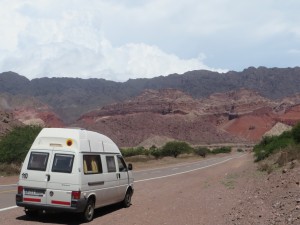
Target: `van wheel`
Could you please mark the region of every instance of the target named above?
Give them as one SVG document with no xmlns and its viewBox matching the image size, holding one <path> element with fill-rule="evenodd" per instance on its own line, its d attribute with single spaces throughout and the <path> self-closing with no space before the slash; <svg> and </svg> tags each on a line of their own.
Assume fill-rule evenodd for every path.
<svg viewBox="0 0 300 225">
<path fill-rule="evenodd" d="M 131 190 L 127 190 L 126 194 L 125 195 L 124 199 L 122 203 L 123 207 L 127 208 L 130 207 L 131 203 L 132 191 Z"/>
<path fill-rule="evenodd" d="M 82 214 L 82 220 L 85 222 L 89 222 L 93 220 L 95 205 L 95 203 L 93 199 L 89 199 L 85 209 L 83 213 Z"/>
<path fill-rule="evenodd" d="M 39 211 L 37 210 L 24 208 L 26 209 L 24 210 L 27 217 L 32 218 L 37 217 L 39 215 Z"/>
</svg>

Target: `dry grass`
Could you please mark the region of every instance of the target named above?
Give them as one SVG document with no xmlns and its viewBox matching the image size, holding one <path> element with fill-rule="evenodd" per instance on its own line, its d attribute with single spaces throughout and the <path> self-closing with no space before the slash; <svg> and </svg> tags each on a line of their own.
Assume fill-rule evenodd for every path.
<svg viewBox="0 0 300 225">
<path fill-rule="evenodd" d="M 290 162 L 294 160 L 300 160 L 300 147 L 298 146 L 289 146 L 281 152 L 276 162 L 279 166 L 283 166 Z"/>
<path fill-rule="evenodd" d="M 275 169 L 274 164 L 266 163 L 268 162 L 262 162 L 264 163 L 260 163 L 258 166 L 258 170 L 263 172 L 267 172 L 268 174 L 272 173 L 274 169 Z"/>
<path fill-rule="evenodd" d="M 1 163 L 0 166 L 0 175 L 2 176 L 6 176 L 19 175 L 21 169 L 21 165 L 17 164 L 13 164 Z"/>
<path fill-rule="evenodd" d="M 261 171 L 266 172 L 269 174 L 273 172 L 275 170 L 281 167 L 283 167 L 285 166 L 294 160 L 296 160 L 300 161 L 300 146 L 289 146 L 276 153 L 269 156 L 269 157 L 258 163 L 258 170 Z M 293 166 L 296 164 L 292 164 Z"/>
</svg>

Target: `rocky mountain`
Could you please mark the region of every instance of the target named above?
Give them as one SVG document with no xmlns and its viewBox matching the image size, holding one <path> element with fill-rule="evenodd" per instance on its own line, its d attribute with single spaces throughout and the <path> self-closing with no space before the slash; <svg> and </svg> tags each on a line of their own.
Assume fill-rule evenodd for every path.
<svg viewBox="0 0 300 225">
<path fill-rule="evenodd" d="M 230 91 L 238 90 L 242 88 L 258 92 L 261 96 L 271 99 L 279 99 L 299 93 L 300 93 L 300 68 L 269 68 L 261 67 L 257 68 L 251 67 L 240 72 L 230 71 L 226 73 L 220 73 L 203 70 L 187 72 L 181 75 L 173 74 L 165 77 L 161 76 L 150 79 L 131 79 L 126 82 L 115 82 L 102 79 L 57 78 L 42 78 L 30 80 L 13 72 L 0 73 L 0 93 L 8 93 L 14 95 L 20 95 L 33 96 L 50 106 L 66 123 L 71 123 L 76 120 L 79 116 L 87 111 L 113 103 L 121 102 L 140 95 L 146 89 L 150 89 L 157 90 L 171 88 L 183 91 L 196 99 L 205 98 L 215 93 L 222 93 Z"/>
<path fill-rule="evenodd" d="M 265 133 L 270 132 L 275 129 L 279 122 L 287 125 L 295 125 L 300 119 L 300 106 L 295 104 L 280 110 L 277 108 L 289 99 L 275 101 L 263 97 L 254 91 L 243 89 L 222 93 L 214 93 L 207 98 L 195 99 L 191 96 L 176 89 L 162 89 L 160 90 L 146 90 L 141 95 L 121 103 L 115 103 L 89 112 L 81 116 L 74 125 L 98 131 L 111 137 L 121 146 L 134 146 L 141 145 L 149 147 L 150 143 L 157 145 L 163 144 L 168 140 L 174 139 L 186 141 L 192 144 L 231 143 L 244 143 L 253 144 L 260 140 Z M 291 97 L 290 103 L 294 97 Z"/>
<path fill-rule="evenodd" d="M 0 110 L 11 114 L 14 120 L 24 123 L 35 123 L 50 127 L 77 126 L 101 132 L 109 136 L 121 146 L 151 145 L 155 144 L 159 146 L 168 140 L 182 140 L 194 144 L 227 143 L 255 143 L 278 123 L 292 125 L 300 120 L 300 67 L 283 69 L 258 67 L 260 68 L 248 68 L 241 72 L 232 71 L 222 74 L 209 71 L 192 71 L 181 75 L 175 74 L 164 77 L 158 77 L 150 79 L 141 79 L 129 80 L 123 83 L 101 79 L 57 78 L 42 78 L 30 80 L 13 72 L 0 73 Z"/>
<path fill-rule="evenodd" d="M 21 95 L 13 95 L 5 93 L 0 94 L 0 111 L 4 112 L 11 117 L 13 116 L 13 119 L 18 121 L 24 124 L 32 124 L 44 126 L 49 127 L 63 127 L 64 125 L 63 121 L 53 111 L 53 109 L 46 104 L 35 98 L 36 97 Z"/>
<path fill-rule="evenodd" d="M 158 143 L 154 143 L 157 137 L 163 137 L 167 139 L 173 139 L 186 141 L 192 144 L 222 142 L 220 143 L 231 142 L 237 142 L 241 140 L 226 132 L 217 128 L 217 121 L 222 117 L 226 117 L 226 111 L 222 114 L 218 115 L 204 113 L 204 108 L 199 101 L 194 99 L 190 96 L 176 89 L 164 89 L 160 90 L 147 90 L 139 96 L 121 103 L 117 103 L 95 110 L 83 115 L 74 125 L 87 128 L 92 130 L 96 130 L 109 136 L 121 146 L 135 146 L 140 144 L 146 142 L 158 145 Z"/>
</svg>

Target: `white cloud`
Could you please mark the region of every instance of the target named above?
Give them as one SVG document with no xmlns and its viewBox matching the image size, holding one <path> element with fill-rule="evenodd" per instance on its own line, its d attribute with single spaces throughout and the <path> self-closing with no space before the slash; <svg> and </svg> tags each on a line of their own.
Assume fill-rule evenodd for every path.
<svg viewBox="0 0 300 225">
<path fill-rule="evenodd" d="M 0 38 L 0 72 L 10 70 L 17 72 L 31 78 L 44 76 L 99 77 L 111 80 L 123 81 L 130 78 L 149 77 L 174 73 L 182 73 L 190 70 L 203 69 L 225 72 L 221 68 L 235 69 L 240 68 L 244 65 L 269 65 L 275 52 L 279 55 L 285 53 L 299 45 L 300 37 L 299 26 L 300 16 L 296 9 L 300 4 L 296 1 L 283 2 L 274 0 L 259 1 L 223 0 L 184 0 L 180 1 L 166 0 L 127 0 L 121 1 L 113 0 L 109 1 L 103 0 L 43 0 L 0 0 L 0 28 L 2 32 Z M 296 62 L 295 58 L 287 58 L 280 61 L 285 65 L 290 66 L 289 62 Z M 289 54 L 289 57 L 297 57 L 296 54 Z"/>
<path fill-rule="evenodd" d="M 15 40 L 5 54 L 1 56 L 0 70 L 4 71 L 11 70 L 23 74 L 30 78 L 48 76 L 58 76 L 99 77 L 121 81 L 127 80 L 128 78 L 149 77 L 161 75 L 167 75 L 171 73 L 182 73 L 190 70 L 201 69 L 205 69 L 214 70 L 203 63 L 201 58 L 181 59 L 173 54 L 169 54 L 160 49 L 156 46 L 143 43 L 129 43 L 119 46 L 113 46 L 110 41 L 105 38 L 101 28 L 101 17 L 96 12 L 93 6 L 74 9 L 76 4 L 64 10 L 65 5 L 55 5 L 43 4 L 46 2 L 32 1 L 28 1 L 24 5 L 19 4 L 17 12 L 13 7 L 9 8 L 16 14 L 16 20 L 24 21 L 20 29 L 14 33 Z M 107 11 L 115 15 L 122 12 L 122 6 L 113 7 L 103 4 L 104 10 L 99 11 L 106 15 Z M 2 27 L 11 27 L 7 24 L 3 24 Z"/>
<path fill-rule="evenodd" d="M 133 43 L 118 47 L 113 47 L 108 40 L 103 39 L 98 49 L 92 49 L 88 48 L 83 45 L 76 44 L 69 42 L 56 43 L 41 45 L 37 48 L 29 48 L 25 51 L 14 52 L 15 55 L 5 58 L 3 66 L 7 66 L 6 70 L 13 67 L 13 71 L 19 71 L 29 77 L 33 75 L 37 77 L 51 77 L 55 76 L 92 78 L 93 77 L 99 77 L 111 80 L 124 81 L 130 78 L 151 77 L 161 75 L 167 75 L 173 73 L 183 73 L 187 71 L 199 69 L 216 70 L 203 65 L 201 57 L 187 60 L 181 59 L 174 55 L 165 53 L 155 46 L 150 46 L 142 43 L 138 44 Z M 219 70 L 221 73 L 225 70 Z"/>
</svg>

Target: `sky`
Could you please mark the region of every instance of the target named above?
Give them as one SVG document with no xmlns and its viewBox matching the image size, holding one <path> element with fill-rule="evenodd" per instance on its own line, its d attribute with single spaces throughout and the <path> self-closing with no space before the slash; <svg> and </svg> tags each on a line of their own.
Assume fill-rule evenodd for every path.
<svg viewBox="0 0 300 225">
<path fill-rule="evenodd" d="M 300 60 L 300 0 L 152 0 L 0 0 L 0 72 L 13 71 L 25 76 L 30 79 L 42 77 L 65 77 L 98 78 L 122 82 L 129 79 L 142 78 L 149 78 L 176 73 L 180 74 L 193 70 L 208 70 L 220 72 L 226 72 L 230 70 L 239 71 L 252 66 L 278 67 L 282 68 L 299 66 Z"/>
</svg>

